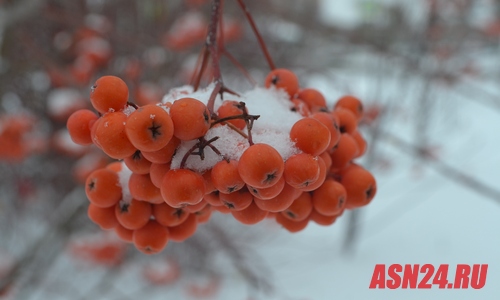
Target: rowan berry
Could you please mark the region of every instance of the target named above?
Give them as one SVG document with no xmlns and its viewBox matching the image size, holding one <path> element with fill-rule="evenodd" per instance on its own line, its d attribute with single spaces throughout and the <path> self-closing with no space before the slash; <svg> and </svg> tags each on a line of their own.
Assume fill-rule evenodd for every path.
<svg viewBox="0 0 500 300">
<path fill-rule="evenodd" d="M 347 197 L 346 208 L 351 209 L 364 206 L 371 202 L 377 191 L 376 181 L 373 175 L 368 171 L 361 167 L 353 167 L 348 171 L 343 174 L 341 178 L 341 182 L 344 187 L 346 191 Z"/>
<path fill-rule="evenodd" d="M 191 213 L 195 213 L 204 209 L 208 204 L 206 201 L 203 200 L 198 203 L 194 205 L 188 205 L 183 208 L 186 212 Z"/>
<path fill-rule="evenodd" d="M 311 88 L 305 88 L 307 89 L 303 89 L 299 90 L 297 97 L 299 99 L 306 103 L 310 110 L 322 110 L 326 111 L 327 107 L 326 100 L 322 93 L 315 89 Z"/>
<path fill-rule="evenodd" d="M 223 206 L 223 204 L 220 199 L 219 195 L 220 195 L 219 191 L 216 191 L 209 193 L 204 196 L 203 199 L 205 201 L 212 206 L 216 207 L 217 206 Z"/>
<path fill-rule="evenodd" d="M 245 183 L 256 188 L 264 188 L 272 186 L 278 182 L 284 171 L 284 164 L 283 159 L 277 150 L 271 146 L 266 144 L 254 144 L 245 150 L 240 158 L 238 165 L 238 172 Z"/>
<path fill-rule="evenodd" d="M 359 151 L 358 145 L 352 136 L 346 133 L 343 133 L 337 145 L 337 147 L 332 150 L 331 155 L 332 162 L 331 171 L 337 171 L 343 168 L 353 159 L 358 155 Z"/>
<path fill-rule="evenodd" d="M 329 216 L 338 215 L 344 208 L 346 204 L 346 190 L 342 184 L 332 179 L 327 179 L 319 188 L 313 191 L 312 202 L 315 210 L 323 215 Z"/>
<path fill-rule="evenodd" d="M 220 119 L 228 117 L 236 116 L 241 115 L 245 112 L 249 112 L 248 111 L 245 106 L 245 111 L 242 109 L 241 104 L 237 101 L 229 100 L 225 100 L 221 105 L 217 111 L 218 116 Z M 246 123 L 244 119 L 232 119 L 234 120 L 229 120 L 226 122 L 230 123 L 239 129 L 243 129 L 246 128 Z"/>
<path fill-rule="evenodd" d="M 212 209 L 211 205 L 206 205 L 202 210 L 195 212 L 197 223 L 200 224 L 208 222 L 210 218 L 212 213 Z"/>
<path fill-rule="evenodd" d="M 359 99 L 355 97 L 350 95 L 347 95 L 342 97 L 337 101 L 335 105 L 335 109 L 341 107 L 349 110 L 355 115 L 357 120 L 360 121 L 363 115 L 363 105 L 362 103 Z"/>
<path fill-rule="evenodd" d="M 101 227 L 101 229 L 108 230 L 115 228 L 119 224 L 117 219 L 115 215 L 115 209 L 113 206 L 111 207 L 102 208 L 94 205 L 95 204 L 90 203 L 87 212 L 88 216 L 93 222 Z"/>
<path fill-rule="evenodd" d="M 160 164 L 156 163 L 152 163 L 150 169 L 150 173 L 149 173 L 151 181 L 154 185 L 155 187 L 160 188 L 164 177 L 166 173 L 170 170 L 170 163 L 164 163 Z"/>
<path fill-rule="evenodd" d="M 353 158 L 357 158 L 360 157 L 366 152 L 367 148 L 367 143 L 365 139 L 363 137 L 360 132 L 356 130 L 351 135 L 355 141 L 357 145 L 359 150 L 357 155 Z"/>
<path fill-rule="evenodd" d="M 173 136 L 174 132 L 173 122 L 168 112 L 159 106 L 151 104 L 139 108 L 129 115 L 126 126 L 126 133 L 131 143 L 139 150 L 149 152 L 158 151 L 167 145 Z"/>
<path fill-rule="evenodd" d="M 116 173 L 117 173 L 121 172 L 122 168 L 122 163 L 119 161 L 114 161 L 116 162 L 109 163 L 106 167 L 106 169 L 110 170 Z"/>
<path fill-rule="evenodd" d="M 333 112 L 331 113 L 334 115 L 338 118 L 339 123 L 338 124 L 340 133 L 347 133 L 351 134 L 355 131 L 357 130 L 357 121 L 356 117 L 350 110 L 340 107 Z"/>
<path fill-rule="evenodd" d="M 317 112 L 313 114 L 312 113 L 311 117 L 316 119 L 319 121 L 328 128 L 329 131 L 331 136 L 329 146 L 328 144 L 327 150 L 331 150 L 332 148 L 336 146 L 340 138 L 341 133 L 340 132 L 338 122 L 338 118 L 332 114 L 331 113 L 321 112 Z"/>
<path fill-rule="evenodd" d="M 160 188 L 162 196 L 166 203 L 173 207 L 182 207 L 186 205 L 193 205 L 200 202 L 205 194 L 205 183 L 203 178 L 199 173 L 185 169 L 177 169 L 173 170 L 171 169 L 165 174 Z"/>
<path fill-rule="evenodd" d="M 163 203 L 164 201 L 162 197 L 160 189 L 154 185 L 150 177 L 150 174 L 140 174 L 132 173 L 129 179 L 128 185 L 131 196 L 135 199 L 155 204 Z"/>
<path fill-rule="evenodd" d="M 326 166 L 326 170 L 330 170 L 332 163 L 332 159 L 329 153 L 328 152 L 324 152 L 318 157 L 322 158 Z"/>
<path fill-rule="evenodd" d="M 318 156 L 319 171 L 319 175 L 317 180 L 314 182 L 305 187 L 300 188 L 299 190 L 301 191 L 308 192 L 313 191 L 322 185 L 326 178 L 328 174 L 328 169 L 327 171 L 326 165 L 322 157 Z"/>
<path fill-rule="evenodd" d="M 299 82 L 297 76 L 291 71 L 287 69 L 273 69 L 267 76 L 265 80 L 265 87 L 268 88 L 274 86 L 279 89 L 283 89 L 291 98 L 296 94 L 299 88 Z"/>
<path fill-rule="evenodd" d="M 122 201 L 116 204 L 114 208 L 116 218 L 121 225 L 126 228 L 132 230 L 138 229 L 144 226 L 149 221 L 152 211 L 151 204 L 147 202 L 132 199 L 129 204 Z"/>
<path fill-rule="evenodd" d="M 293 104 L 291 111 L 299 113 L 300 115 L 304 117 L 308 117 L 311 113 L 310 109 L 309 108 L 306 103 L 305 103 L 301 100 L 297 98 L 295 98 L 291 100 Z"/>
<path fill-rule="evenodd" d="M 147 174 L 150 172 L 151 162 L 144 157 L 141 152 L 142 151 L 137 150 L 134 154 L 124 159 L 124 162 L 127 167 L 134 173 L 139 174 Z"/>
<path fill-rule="evenodd" d="M 206 194 L 211 193 L 215 191 L 217 191 L 217 189 L 214 184 L 211 177 L 212 169 L 210 169 L 206 171 L 202 174 L 205 184 L 205 192 Z"/>
<path fill-rule="evenodd" d="M 272 186 L 265 188 L 257 188 L 247 185 L 247 187 L 249 191 L 253 196 L 263 200 L 271 199 L 275 197 L 280 194 L 284 187 L 286 182 L 284 176 L 282 176 L 277 183 Z"/>
<path fill-rule="evenodd" d="M 242 210 L 237 211 L 233 211 L 231 212 L 233 217 L 241 223 L 245 224 L 246 225 L 251 225 L 256 224 L 263 220 L 267 217 L 268 211 L 263 210 L 258 207 L 253 201 L 248 207 Z"/>
<path fill-rule="evenodd" d="M 119 178 L 116 172 L 106 169 L 98 169 L 90 174 L 87 178 L 85 186 L 85 190 L 87 197 L 91 203 L 96 206 L 104 208 L 113 206 L 121 199 L 122 195 L 122 189 L 119 182 Z"/>
<path fill-rule="evenodd" d="M 152 213 L 154 217 L 161 225 L 170 227 L 172 226 L 176 226 L 184 222 L 188 218 L 189 214 L 187 211 L 181 208 L 174 208 L 165 203 L 160 204 L 156 204 L 152 206 Z"/>
<path fill-rule="evenodd" d="M 247 188 L 243 188 L 239 190 L 230 194 L 226 194 L 220 193 L 219 196 L 221 203 L 232 211 L 238 211 L 247 208 L 251 203 L 253 199 L 253 195 L 249 192 Z"/>
<path fill-rule="evenodd" d="M 145 158 L 153 163 L 161 164 L 168 163 L 170 162 L 172 158 L 175 153 L 177 148 L 180 144 L 180 140 L 174 136 L 171 139 L 168 144 L 159 150 L 150 152 L 146 151 L 141 151 L 142 154 Z"/>
<path fill-rule="evenodd" d="M 191 140 L 199 138 L 205 135 L 210 128 L 211 118 L 210 113 L 205 104 L 198 100 L 193 98 L 182 98 L 173 103 L 170 109 L 170 113 L 174 126 L 174 135 L 181 140 Z"/>
<path fill-rule="evenodd" d="M 294 200 L 292 204 L 285 210 L 281 212 L 285 217 L 295 221 L 301 221 L 307 218 L 310 214 L 313 209 L 312 200 L 310 193 L 302 193 L 298 198 Z"/>
<path fill-rule="evenodd" d="M 222 193 L 229 194 L 239 190 L 245 186 L 245 182 L 241 178 L 238 172 L 238 161 L 234 160 L 222 160 L 215 164 L 211 170 L 211 179 L 214 187 Z"/>
<path fill-rule="evenodd" d="M 132 155 L 137 150 L 129 140 L 125 132 L 125 128 L 127 117 L 123 112 L 113 112 L 103 115 L 95 124 L 94 143 L 96 144 L 109 156 L 116 159 L 123 159 Z"/>
<path fill-rule="evenodd" d="M 91 131 L 91 127 L 98 117 L 93 111 L 82 109 L 75 112 L 68 118 L 67 123 L 67 128 L 72 140 L 77 144 L 82 145 L 92 145 Z"/>
<path fill-rule="evenodd" d="M 282 214 L 276 214 L 276 222 L 282 226 L 288 231 L 292 233 L 296 233 L 301 231 L 307 227 L 309 220 L 308 218 L 303 219 L 305 220 L 299 221 L 295 221 L 290 219 L 286 217 Z"/>
<path fill-rule="evenodd" d="M 170 239 L 177 242 L 181 242 L 187 239 L 193 235 L 196 231 L 198 222 L 195 214 L 189 214 L 188 218 L 183 222 L 177 226 L 169 227 L 170 237 Z"/>
<path fill-rule="evenodd" d="M 289 185 L 298 189 L 309 186 L 310 184 L 315 182 L 319 177 L 320 169 L 319 165 L 318 158 L 306 153 L 299 153 L 290 157 L 285 161 L 283 177 L 284 175 L 285 180 Z"/>
<path fill-rule="evenodd" d="M 295 143 L 296 147 L 304 152 L 315 156 L 319 155 L 327 149 L 330 143 L 331 138 L 331 134 L 327 127 L 318 120 L 310 117 L 306 117 L 296 122 L 292 127 L 290 131 L 290 139 Z"/>
<path fill-rule="evenodd" d="M 160 252 L 167 246 L 169 239 L 169 230 L 154 220 L 150 220 L 147 224 L 140 228 L 141 229 L 134 230 L 133 237 L 133 242 L 136 248 L 142 252 L 146 254 L 155 254 Z"/>
<path fill-rule="evenodd" d="M 310 221 L 312 221 L 319 225 L 323 226 L 327 226 L 331 225 L 335 222 L 338 217 L 338 215 L 328 216 L 323 215 L 313 209 L 309 217 Z"/>
<path fill-rule="evenodd" d="M 115 228 L 114 227 L 115 232 L 120 239 L 125 242 L 132 243 L 133 241 L 133 235 L 134 231 L 126 228 L 122 226 L 122 225 L 118 223 Z"/>
<path fill-rule="evenodd" d="M 91 90 L 90 99 L 93 106 L 97 111 L 103 114 L 112 111 L 117 111 L 121 110 L 126 106 L 128 99 L 129 93 L 128 88 L 125 82 L 121 79 L 115 76 L 103 76 L 96 81 Z"/>
<path fill-rule="evenodd" d="M 231 209 L 228 208 L 228 207 L 224 205 L 219 205 L 221 206 L 213 206 L 213 209 L 223 214 L 229 214 L 231 213 Z"/>
<path fill-rule="evenodd" d="M 301 192 L 296 189 L 285 183 L 285 185 L 281 193 L 277 196 L 271 199 L 263 200 L 258 198 L 254 198 L 254 202 L 260 209 L 271 212 L 280 212 L 285 210 L 292 204 L 294 200 L 300 196 L 302 192 Z"/>
</svg>

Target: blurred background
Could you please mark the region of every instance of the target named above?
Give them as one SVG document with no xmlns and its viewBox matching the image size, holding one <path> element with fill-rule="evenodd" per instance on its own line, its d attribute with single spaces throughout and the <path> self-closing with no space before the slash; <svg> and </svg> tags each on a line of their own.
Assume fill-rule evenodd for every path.
<svg viewBox="0 0 500 300">
<path fill-rule="evenodd" d="M 291 69 L 298 74 L 302 86 L 318 88 L 332 105 L 341 95 L 352 94 L 363 100 L 366 114 L 361 130 L 369 144 L 368 152 L 359 162 L 377 176 L 378 194 L 368 207 L 345 215 L 332 226 L 322 227 L 312 223 L 301 233 L 291 234 L 269 221 L 248 228 L 218 213 L 191 238 L 182 244 L 171 243 L 162 254 L 148 257 L 95 226 L 86 216 L 87 201 L 82 184 L 89 173 L 111 162 L 98 148 L 73 145 L 65 128 L 65 120 L 75 110 L 89 107 L 90 86 L 102 75 L 113 74 L 126 80 L 136 104 L 157 103 L 169 89 L 190 83 L 204 42 L 210 14 L 210 0 L 76 0 L 0 0 L 0 299 L 301 299 L 494 299 L 500 292 L 500 259 L 497 252 L 500 247 L 500 134 L 500 0 L 260 0 L 246 1 L 277 66 Z M 450 281 L 456 264 L 489 264 L 486 286 L 480 290 L 372 290 L 368 289 L 375 264 L 450 264 Z M 225 0 L 224 13 L 225 48 L 261 86 L 269 68 L 236 0 Z M 220 58 L 224 82 L 234 90 L 243 91 L 253 87 L 227 57 Z M 201 86 L 206 86 L 211 78 L 203 78 Z"/>
</svg>

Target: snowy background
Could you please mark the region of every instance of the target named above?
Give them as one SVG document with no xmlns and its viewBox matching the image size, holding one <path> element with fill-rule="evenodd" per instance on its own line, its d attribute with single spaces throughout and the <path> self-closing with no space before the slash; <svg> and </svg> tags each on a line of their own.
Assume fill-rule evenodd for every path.
<svg viewBox="0 0 500 300">
<path fill-rule="evenodd" d="M 302 232 L 291 235 L 271 221 L 249 228 L 216 214 L 213 221 L 234 237 L 249 268 L 272 286 L 272 293 L 266 293 L 249 287 L 248 280 L 238 272 L 223 251 L 209 254 L 221 278 L 220 290 L 205 299 L 266 299 L 289 300 L 356 299 L 496 299 L 500 293 L 500 258 L 498 251 L 500 247 L 500 56 L 500 2 L 491 0 L 438 0 L 420 1 L 398 0 L 357 0 L 285 1 L 275 0 L 268 12 L 257 4 L 251 7 L 275 58 L 283 66 L 297 71 L 302 85 L 319 89 L 331 104 L 343 94 L 352 93 L 364 101 L 367 108 L 380 113 L 375 122 L 362 128 L 371 150 L 359 161 L 377 177 L 378 192 L 372 203 L 358 212 L 356 223 L 352 223 L 351 214 L 345 213 L 333 226 L 322 227 L 312 223 Z M 54 238 L 50 245 L 42 244 L 36 255 L 40 263 L 46 258 L 50 265 L 39 263 L 21 267 L 9 299 L 133 299 L 147 295 L 148 299 L 201 299 L 186 292 L 187 283 L 207 280 L 193 275 L 197 270 L 192 271 L 177 284 L 154 287 L 139 276 L 142 263 L 152 261 L 132 253 L 134 260 L 125 265 L 109 268 L 76 261 L 64 248 L 67 240 Z M 64 204 L 56 213 L 77 211 L 73 202 L 74 185 L 55 180 L 70 175 L 62 173 L 39 182 L 37 193 L 28 193 L 29 202 L 16 203 L 26 186 L 11 182 L 12 174 L 21 178 L 43 178 L 57 173 L 51 168 L 68 169 L 75 160 L 65 160 L 67 164 L 55 165 L 57 154 L 51 153 L 42 159 L 30 158 L 19 166 L 0 161 L 0 226 L 0 274 L 20 257 L 51 229 L 50 217 L 54 198 Z M 450 264 L 448 279 L 452 282 L 456 264 L 489 264 L 486 285 L 481 290 L 467 289 L 394 290 L 368 289 L 376 264 L 428 264 Z M 168 67 L 177 68 L 176 79 L 187 69 L 179 62 L 194 61 L 197 49 L 188 55 L 162 50 L 160 46 L 143 49 L 136 45 L 151 71 L 145 76 L 163 88 L 161 96 L 170 88 L 182 84 L 162 74 Z M 25 100 L 34 94 L 15 94 L 14 88 L 21 85 L 22 79 L 10 81 L 10 52 L 5 50 L 0 61 L 2 112 L 14 111 L 20 103 L 34 110 L 47 108 Z M 249 56 L 248 69 L 257 79 L 262 79 L 266 72 L 261 55 L 254 62 L 248 53 L 255 54 L 257 46 L 250 32 L 244 32 L 250 37 L 232 48 L 236 57 Z M 16 1 L 0 1 L 0 43 L 7 49 L 15 31 L 1 21 L 4 10 Z M 50 94 L 46 76 L 39 70 L 30 70 L 30 83 L 42 94 Z M 81 229 L 97 231 L 80 211 L 80 222 L 64 228 L 73 233 Z M 159 1 L 145 1 L 136 9 L 151 15 Z M 102 1 L 82 1 L 103 15 L 109 13 Z M 432 4 L 439 8 L 436 29 L 429 24 Z M 229 84 L 245 90 L 248 86 L 226 73 Z M 130 53 L 117 49 L 115 68 Z M 357 232 L 354 238 L 346 247 L 347 233 L 350 226 Z M 206 252 L 186 251 L 187 260 L 195 259 Z M 42 135 L 50 131 L 52 127 L 43 122 Z M 89 85 L 84 83 L 80 89 L 84 98 Z M 419 146 L 433 155 L 418 155 Z M 183 252 L 181 245 L 173 245 L 172 252 Z M 47 62 L 36 55 L 27 56 L 34 60 Z M 109 277 L 116 278 L 104 285 L 99 284 Z M 135 25 L 150 24 L 138 18 Z M 238 10 L 228 4 L 230 14 Z M 121 26 L 126 29 L 129 24 L 122 21 Z"/>
</svg>

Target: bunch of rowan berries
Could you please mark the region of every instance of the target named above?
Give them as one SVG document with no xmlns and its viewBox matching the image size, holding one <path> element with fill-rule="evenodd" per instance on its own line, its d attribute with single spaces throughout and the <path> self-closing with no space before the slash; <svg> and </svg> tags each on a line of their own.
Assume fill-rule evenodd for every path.
<svg viewBox="0 0 500 300">
<path fill-rule="evenodd" d="M 341 97 L 330 110 L 323 95 L 315 89 L 299 87 L 297 76 L 287 69 L 274 69 L 265 79 L 265 88 L 257 87 L 243 95 L 231 94 L 232 100 L 222 100 L 223 92 L 214 97 L 211 89 L 195 91 L 189 86 L 172 90 L 159 104 L 150 104 L 139 107 L 129 102 L 127 85 L 119 77 L 105 76 L 97 80 L 91 91 L 90 100 L 98 114 L 88 110 L 79 110 L 68 119 L 67 126 L 73 141 L 81 145 L 95 145 L 110 157 L 119 160 L 93 172 L 87 179 L 85 189 L 90 202 L 88 213 L 91 220 L 106 230 L 114 230 L 122 240 L 134 243 L 139 250 L 149 254 L 160 252 L 170 240 L 180 242 L 192 236 L 200 223 L 207 222 L 213 211 L 231 215 L 241 223 L 249 225 L 258 223 L 267 218 L 274 219 L 290 232 L 301 231 L 311 221 L 321 225 L 331 225 L 347 209 L 354 209 L 368 204 L 376 193 L 376 182 L 371 173 L 352 161 L 365 153 L 366 143 L 357 128 L 363 114 L 362 102 L 352 96 Z"/>
</svg>

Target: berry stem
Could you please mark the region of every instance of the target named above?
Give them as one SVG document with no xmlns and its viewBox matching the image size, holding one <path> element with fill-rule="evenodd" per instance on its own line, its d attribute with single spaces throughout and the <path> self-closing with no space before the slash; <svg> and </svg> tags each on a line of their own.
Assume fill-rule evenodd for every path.
<svg viewBox="0 0 500 300">
<path fill-rule="evenodd" d="M 216 95 L 220 94 L 221 98 L 223 98 L 223 93 L 226 92 L 234 95 L 239 96 L 237 93 L 228 88 L 224 85 L 220 68 L 220 59 L 218 45 L 217 40 L 217 36 L 218 26 L 221 19 L 222 0 L 214 0 L 212 6 L 212 14 L 208 32 L 205 46 L 209 53 L 212 61 L 213 75 L 213 81 L 215 84 L 215 88 L 211 95 L 207 104 L 207 107 L 211 115 L 214 115 L 214 107 Z"/>
<path fill-rule="evenodd" d="M 254 120 L 252 119 L 253 120 L 249 120 L 245 121 L 247 122 L 248 140 L 250 146 L 254 145 L 253 139 L 251 131 L 253 127 L 253 124 Z"/>
<path fill-rule="evenodd" d="M 127 104 L 129 106 L 131 106 L 136 109 L 140 108 L 139 107 L 138 105 L 132 102 L 128 101 Z"/>
<path fill-rule="evenodd" d="M 207 103 L 207 107 L 211 116 L 216 116 L 216 114 L 214 111 L 214 107 L 215 101 L 217 94 L 221 93 L 221 98 L 222 96 L 222 90 L 223 86 L 222 85 L 222 81 L 216 81 L 215 86 L 213 90 Z"/>
<path fill-rule="evenodd" d="M 223 124 L 227 125 L 229 127 L 234 131 L 241 135 L 243 138 L 248 139 L 248 135 L 243 132 L 238 128 L 232 124 L 230 123 L 223 122 Z"/>
<path fill-rule="evenodd" d="M 239 102 L 238 108 L 243 111 L 243 113 L 239 115 L 230 116 L 218 119 L 217 120 L 217 116 L 214 116 L 213 119 L 214 120 L 211 125 L 212 128 L 215 124 L 222 123 L 229 125 L 231 124 L 226 122 L 228 121 L 238 119 L 244 119 L 247 126 L 248 135 L 243 134 L 245 133 L 240 133 L 241 131 L 233 126 L 229 126 L 231 127 L 231 129 L 235 130 L 247 139 L 248 139 L 250 145 L 254 145 L 253 141 L 251 131 L 252 130 L 254 121 L 258 119 L 261 115 L 249 115 L 246 110 L 246 106 L 245 102 Z"/>
<path fill-rule="evenodd" d="M 191 155 L 199 155 L 201 160 L 204 160 L 205 156 L 204 154 L 204 150 L 207 146 L 211 148 L 216 154 L 222 156 L 221 152 L 214 146 L 211 144 L 220 138 L 217 136 L 209 140 L 207 140 L 203 137 L 199 138 L 199 141 L 189 149 L 183 157 L 182 161 L 181 159 L 180 169 L 184 169 L 188 158 Z"/>
<path fill-rule="evenodd" d="M 224 90 L 222 77 L 220 67 L 219 55 L 217 41 L 217 33 L 221 12 L 221 0 L 214 0 L 212 6 L 212 13 L 207 36 L 206 41 L 206 47 L 210 54 L 212 62 L 213 74 L 213 81 L 215 85 L 214 91 L 213 91 L 207 104 L 207 107 L 212 115 L 214 114 L 214 108 L 215 98 L 217 93 L 221 93 L 221 98 Z"/>
<path fill-rule="evenodd" d="M 272 70 L 276 69 L 275 65 L 272 59 L 265 43 L 257 27 L 253 18 L 248 9 L 243 1 L 244 0 L 238 0 L 238 2 L 246 17 L 257 39 L 263 53 L 271 70 Z"/>
<path fill-rule="evenodd" d="M 245 102 L 240 101 L 239 104 L 238 108 L 242 111 L 244 116 L 245 116 L 245 121 L 247 126 L 248 138 L 249 145 L 251 146 L 254 144 L 251 130 L 252 130 L 254 121 L 260 117 L 261 116 L 258 116 L 248 115 Z"/>
<path fill-rule="evenodd" d="M 246 121 L 249 120 L 256 120 L 261 116 L 259 115 L 249 115 L 246 113 L 242 113 L 244 114 L 238 115 L 230 116 L 215 120 L 216 121 L 212 122 L 211 127 L 212 127 L 216 124 L 225 122 L 231 120 L 242 119 Z"/>
<path fill-rule="evenodd" d="M 225 47 L 224 32 L 223 18 L 220 18 L 219 25 L 219 34 L 218 38 L 219 48 L 219 53 L 226 56 L 229 60 L 245 77 L 253 86 L 257 86 L 257 82 L 256 82 L 245 68 L 239 63 L 234 56 L 229 53 Z M 221 0 L 221 10 L 223 11 L 224 4 L 224 0 Z"/>
<path fill-rule="evenodd" d="M 255 80 L 250 74 L 239 62 L 236 58 L 225 49 L 225 47 L 220 49 L 220 51 L 222 55 L 226 56 L 229 60 L 245 77 L 254 87 L 257 86 L 257 82 Z"/>
<path fill-rule="evenodd" d="M 223 17 L 221 17 L 220 19 L 219 17 L 218 40 L 220 49 L 223 49 L 224 47 L 224 32 Z M 220 10 L 223 11 L 224 11 L 224 0 L 220 0 Z"/>
<path fill-rule="evenodd" d="M 199 87 L 203 73 L 205 72 L 208 59 L 209 52 L 207 47 L 203 47 L 198 58 L 198 60 L 196 64 L 196 70 L 200 70 L 199 71 L 195 73 L 191 81 L 194 88 L 194 91 L 197 91 Z"/>
</svg>

